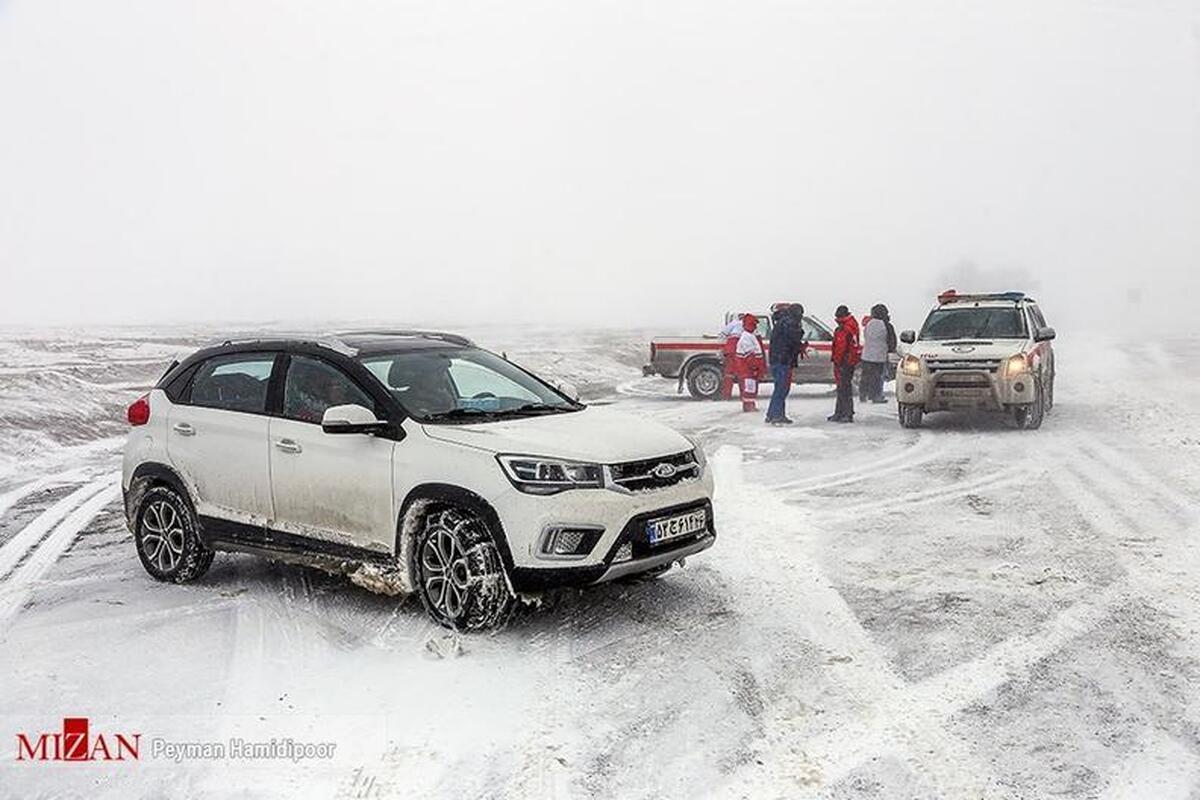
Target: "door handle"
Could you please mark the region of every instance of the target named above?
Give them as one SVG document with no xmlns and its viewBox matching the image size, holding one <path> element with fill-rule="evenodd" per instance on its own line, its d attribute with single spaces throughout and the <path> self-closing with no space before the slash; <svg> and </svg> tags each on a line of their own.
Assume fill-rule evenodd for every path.
<svg viewBox="0 0 1200 800">
<path fill-rule="evenodd" d="M 302 449 L 301 445 L 297 442 L 288 438 L 275 441 L 275 447 L 285 452 L 292 453 L 300 453 Z"/>
<path fill-rule="evenodd" d="M 196 431 L 191 424 L 184 422 L 180 422 L 173 425 L 173 430 L 180 435 L 185 436 L 194 436 Z"/>
</svg>

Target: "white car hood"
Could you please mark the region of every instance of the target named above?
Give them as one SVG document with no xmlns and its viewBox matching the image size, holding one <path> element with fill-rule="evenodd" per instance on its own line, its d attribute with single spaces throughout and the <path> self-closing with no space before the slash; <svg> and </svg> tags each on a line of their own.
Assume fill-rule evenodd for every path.
<svg viewBox="0 0 1200 800">
<path fill-rule="evenodd" d="M 589 407 L 577 412 L 510 419 L 484 423 L 429 425 L 422 426 L 426 435 L 433 439 L 482 449 L 497 453 L 522 454 L 608 464 L 658 457 L 690 450 L 693 446 L 686 437 L 664 425 L 609 409 Z"/>
<path fill-rule="evenodd" d="M 989 342 L 963 341 L 919 341 L 910 346 L 908 353 L 920 357 L 931 357 L 943 359 L 982 360 L 999 360 L 1024 350 L 1025 341 L 1008 339 Z"/>
</svg>

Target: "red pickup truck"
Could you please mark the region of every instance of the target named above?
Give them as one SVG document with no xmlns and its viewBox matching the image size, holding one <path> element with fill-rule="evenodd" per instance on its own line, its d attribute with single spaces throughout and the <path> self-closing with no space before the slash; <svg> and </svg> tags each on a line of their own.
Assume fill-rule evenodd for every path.
<svg viewBox="0 0 1200 800">
<path fill-rule="evenodd" d="M 700 399 L 716 399 L 720 394 L 723 370 L 722 357 L 723 341 L 717 334 L 694 337 L 655 337 L 650 344 L 650 363 L 643 367 L 643 374 L 678 378 L 678 392 L 682 393 L 685 383 L 692 397 Z M 806 315 L 803 319 L 804 340 L 808 343 L 807 356 L 793 372 L 793 384 L 835 384 L 830 355 L 833 339 L 832 328 L 814 317 Z M 769 313 L 755 313 L 759 320 L 758 333 L 766 344 L 769 340 L 771 322 Z M 892 353 L 885 375 L 893 376 L 899 358 Z M 737 318 L 738 313 L 730 312 L 725 315 L 726 324 Z M 770 382 L 769 374 L 764 382 Z"/>
</svg>

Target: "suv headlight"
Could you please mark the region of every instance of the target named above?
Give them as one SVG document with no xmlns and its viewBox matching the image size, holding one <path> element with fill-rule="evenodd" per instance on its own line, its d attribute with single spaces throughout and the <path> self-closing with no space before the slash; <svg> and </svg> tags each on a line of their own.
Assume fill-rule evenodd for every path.
<svg viewBox="0 0 1200 800">
<path fill-rule="evenodd" d="M 905 356 L 901 362 L 900 367 L 902 374 L 918 378 L 921 374 L 921 362 L 919 358 L 910 354 Z"/>
<path fill-rule="evenodd" d="M 1030 369 L 1028 361 L 1024 354 L 1016 354 L 1005 360 L 1004 367 L 1004 377 L 1014 377 L 1029 372 Z"/>
<path fill-rule="evenodd" d="M 598 464 L 594 464 L 521 455 L 498 455 L 497 459 L 507 477 L 517 490 L 531 494 L 548 495 L 575 488 L 601 488 L 603 484 L 603 468 Z"/>
</svg>

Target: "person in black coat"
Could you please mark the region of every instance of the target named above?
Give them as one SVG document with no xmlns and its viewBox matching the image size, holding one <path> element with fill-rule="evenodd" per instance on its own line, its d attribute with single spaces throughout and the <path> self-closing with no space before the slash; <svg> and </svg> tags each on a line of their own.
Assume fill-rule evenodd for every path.
<svg viewBox="0 0 1200 800">
<path fill-rule="evenodd" d="M 803 306 L 795 304 L 777 306 L 772 313 L 772 328 L 769 341 L 769 362 L 773 384 L 773 390 L 765 421 L 774 425 L 792 424 L 792 420 L 786 416 L 786 400 L 790 392 L 793 370 L 799 358 L 803 357 L 806 345 L 803 339 Z"/>
</svg>

